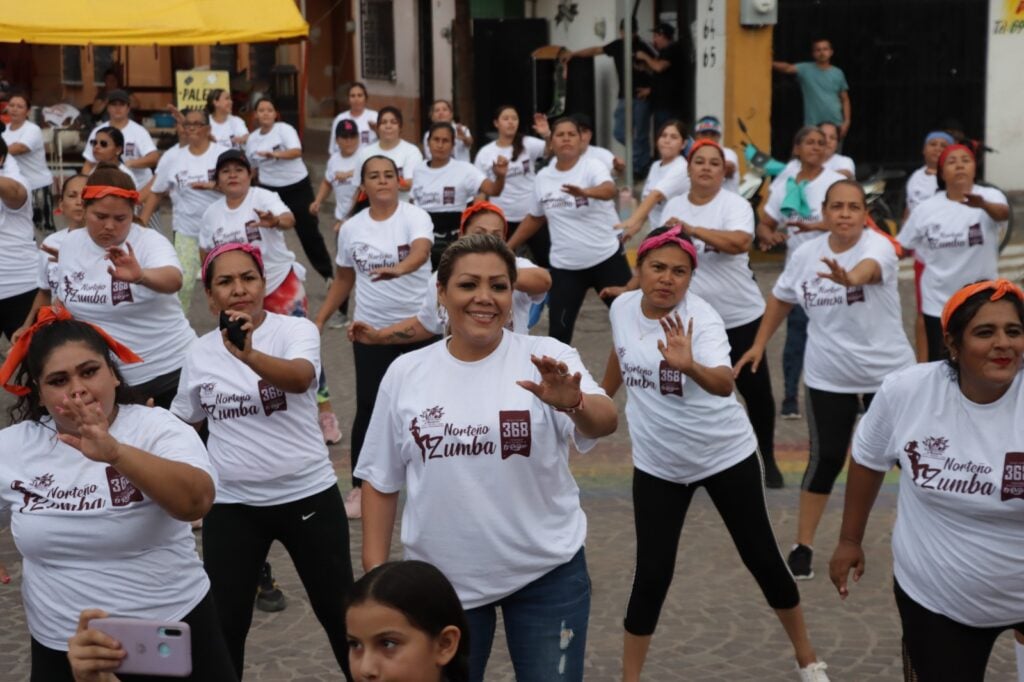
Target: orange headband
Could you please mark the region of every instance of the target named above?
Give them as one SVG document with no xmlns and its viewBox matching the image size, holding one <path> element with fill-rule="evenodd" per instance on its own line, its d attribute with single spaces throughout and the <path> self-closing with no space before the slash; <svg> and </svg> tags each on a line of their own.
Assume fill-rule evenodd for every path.
<svg viewBox="0 0 1024 682">
<path fill-rule="evenodd" d="M 487 201 L 479 201 L 466 208 L 462 213 L 459 231 L 460 236 L 464 235 L 469 221 L 475 214 L 482 212 L 491 212 L 496 214 L 502 219 L 504 226 L 504 230 L 502 236 L 503 240 L 507 238 L 508 228 L 508 223 L 503 211 L 499 206 Z"/>
<path fill-rule="evenodd" d="M 109 196 L 114 196 L 127 199 L 134 204 L 139 202 L 139 193 L 134 190 L 128 190 L 117 187 L 105 185 L 87 185 L 84 189 L 82 195 L 83 200 L 100 199 Z"/>
<path fill-rule="evenodd" d="M 713 140 L 706 138 L 702 138 L 693 143 L 686 158 L 688 163 L 690 161 L 698 149 L 708 146 L 714 147 L 718 152 L 723 160 L 724 161 L 725 157 L 724 152 L 720 144 L 719 144 Z"/>
<path fill-rule="evenodd" d="M 31 392 L 30 387 L 17 385 L 8 383 L 11 379 L 27 355 L 33 336 L 41 328 L 58 321 L 66 321 L 75 319 L 64 307 L 48 306 L 40 309 L 35 323 L 24 332 L 11 348 L 6 359 L 0 369 L 0 382 L 5 390 L 19 397 L 27 395 Z M 125 363 L 136 363 L 144 361 L 127 347 L 117 341 L 101 328 L 95 325 L 89 324 L 101 336 L 115 355 Z"/>
<path fill-rule="evenodd" d="M 992 294 L 989 298 L 990 301 L 997 301 L 1009 293 L 1024 301 L 1024 291 L 1010 281 L 1004 278 L 993 280 L 984 281 L 963 287 L 952 296 L 944 307 L 941 317 L 942 329 L 945 333 L 949 320 L 956 310 L 968 299 L 979 292 L 992 290 Z"/>
</svg>

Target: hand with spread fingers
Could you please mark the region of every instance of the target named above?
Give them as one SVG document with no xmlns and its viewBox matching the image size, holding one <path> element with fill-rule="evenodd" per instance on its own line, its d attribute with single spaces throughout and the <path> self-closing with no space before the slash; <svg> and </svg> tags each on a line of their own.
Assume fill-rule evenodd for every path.
<svg viewBox="0 0 1024 682">
<path fill-rule="evenodd" d="M 817 273 L 819 277 L 830 280 L 843 286 L 850 287 L 855 286 L 851 281 L 849 272 L 834 259 L 824 257 L 820 260 L 829 268 L 829 273 L 821 272 Z"/>
<path fill-rule="evenodd" d="M 692 316 L 685 328 L 678 312 L 662 317 L 659 321 L 665 334 L 665 340 L 658 339 L 658 348 L 666 362 L 674 369 L 687 374 L 694 368 L 694 362 L 692 352 L 693 324 Z"/>
<path fill-rule="evenodd" d="M 90 460 L 116 465 L 119 455 L 120 444 L 109 432 L 109 422 L 98 400 L 86 404 L 82 393 L 71 396 L 67 395 L 56 409 L 61 416 L 74 424 L 77 434 L 59 433 L 58 438 L 66 444 L 78 450 Z"/>
<path fill-rule="evenodd" d="M 111 262 L 108 272 L 114 279 L 131 283 L 137 283 L 142 279 L 143 269 L 136 257 L 130 243 L 126 242 L 124 251 L 118 247 L 108 247 L 105 258 Z"/>
<path fill-rule="evenodd" d="M 570 373 L 566 364 L 548 356 L 539 357 L 531 356 L 531 361 L 541 374 L 541 379 L 540 383 L 528 380 L 522 380 L 515 382 L 521 387 L 531 392 L 543 402 L 559 410 L 565 410 L 572 409 L 580 404 L 582 400 L 581 380 L 582 376 L 580 372 Z"/>
</svg>

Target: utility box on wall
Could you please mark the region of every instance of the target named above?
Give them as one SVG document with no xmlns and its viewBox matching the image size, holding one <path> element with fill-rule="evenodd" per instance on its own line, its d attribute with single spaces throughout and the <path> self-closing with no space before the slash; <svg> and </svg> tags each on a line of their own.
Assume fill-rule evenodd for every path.
<svg viewBox="0 0 1024 682">
<path fill-rule="evenodd" d="M 740 0 L 740 24 L 743 26 L 758 26 L 773 25 L 777 24 L 778 18 L 778 0 Z"/>
</svg>

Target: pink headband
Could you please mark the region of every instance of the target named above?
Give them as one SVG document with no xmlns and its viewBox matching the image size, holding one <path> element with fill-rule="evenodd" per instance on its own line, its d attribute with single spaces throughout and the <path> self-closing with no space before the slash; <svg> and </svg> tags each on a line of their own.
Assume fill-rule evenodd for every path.
<svg viewBox="0 0 1024 682">
<path fill-rule="evenodd" d="M 221 255 L 227 252 L 240 250 L 250 255 L 256 263 L 259 272 L 261 276 L 265 276 L 263 259 L 259 248 L 251 244 L 238 242 L 228 242 L 218 246 L 208 253 L 202 265 L 201 277 L 204 283 L 209 284 L 207 273 L 214 260 Z"/>
<path fill-rule="evenodd" d="M 655 236 L 646 238 L 641 244 L 637 251 L 637 256 L 638 260 L 644 253 L 671 243 L 678 245 L 683 251 L 689 255 L 692 261 L 694 270 L 697 266 L 697 252 L 692 242 L 682 238 L 682 225 L 678 225 L 665 232 Z"/>
</svg>

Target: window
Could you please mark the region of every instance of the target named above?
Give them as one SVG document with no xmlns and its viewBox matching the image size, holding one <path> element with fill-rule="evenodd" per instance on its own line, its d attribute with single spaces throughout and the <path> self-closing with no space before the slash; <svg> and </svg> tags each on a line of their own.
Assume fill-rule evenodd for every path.
<svg viewBox="0 0 1024 682">
<path fill-rule="evenodd" d="M 81 57 L 81 48 L 77 46 L 62 46 L 62 83 L 66 85 L 82 85 Z"/>
<path fill-rule="evenodd" d="M 227 71 L 232 75 L 236 73 L 237 57 L 237 45 L 212 45 L 210 48 L 210 66 L 211 70 L 220 70 Z"/>
<path fill-rule="evenodd" d="M 256 43 L 250 45 L 249 50 L 250 74 L 250 79 L 254 81 L 269 81 L 272 70 L 276 63 L 276 43 Z"/>
<path fill-rule="evenodd" d="M 396 80 L 395 63 L 393 0 L 361 0 L 361 44 L 363 77 L 367 79 L 387 80 L 392 81 Z"/>
<path fill-rule="evenodd" d="M 108 46 L 93 46 L 93 75 L 94 83 L 98 86 L 104 85 L 104 79 L 106 72 L 112 68 L 117 72 L 120 81 L 122 75 L 117 68 L 116 57 L 116 48 Z"/>
</svg>

